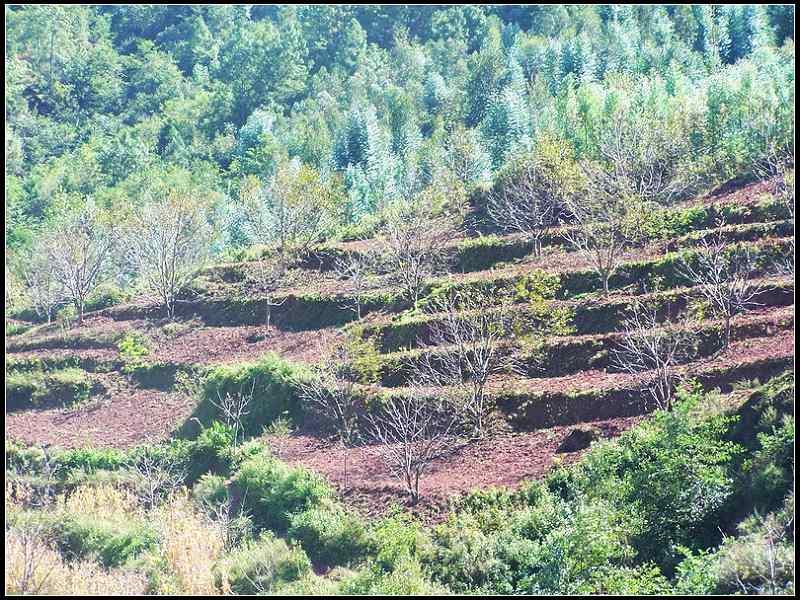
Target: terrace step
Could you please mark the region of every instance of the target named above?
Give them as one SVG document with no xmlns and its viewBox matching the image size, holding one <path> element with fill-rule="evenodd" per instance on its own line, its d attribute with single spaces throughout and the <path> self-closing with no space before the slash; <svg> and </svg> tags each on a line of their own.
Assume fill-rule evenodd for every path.
<svg viewBox="0 0 800 600">
<path fill-rule="evenodd" d="M 793 224 L 784 205 L 780 201 L 770 200 L 742 205 L 740 199 L 733 194 L 716 199 L 709 203 L 706 198 L 694 199 L 668 211 L 677 219 L 685 222 L 684 228 L 694 231 L 713 231 L 719 218 L 723 217 L 727 225 L 721 229 L 730 241 L 751 241 L 767 235 L 785 236 L 794 234 Z M 452 271 L 469 272 L 483 270 L 499 263 L 519 260 L 529 256 L 533 250 L 532 242 L 517 234 L 501 235 L 481 234 L 452 242 L 447 253 Z M 345 242 L 315 249 L 302 258 L 299 267 L 317 271 L 332 271 L 336 260 L 350 254 L 362 254 L 371 247 L 368 241 Z M 228 283 L 243 282 L 246 278 L 247 265 L 262 259 L 254 259 L 215 265 L 204 270 L 203 274 Z M 543 248 L 563 248 L 569 246 L 562 235 L 565 230 L 574 230 L 575 226 L 562 226 L 551 229 L 541 240 Z M 696 243 L 689 232 L 668 242 Z M 746 188 L 757 188 L 759 184 L 752 184 Z"/>
<path fill-rule="evenodd" d="M 524 357 L 518 358 L 517 365 L 528 378 L 555 377 L 576 373 L 584 369 L 613 369 L 612 351 L 618 344 L 623 334 L 617 333 L 553 337 L 547 340 L 534 356 Z M 768 308 L 737 317 L 732 331 L 735 340 L 763 337 L 794 328 L 794 305 Z M 424 356 L 430 357 L 435 364 L 436 358 L 450 353 L 449 347 L 427 347 L 423 349 L 390 353 L 381 356 L 381 385 L 385 387 L 397 387 L 406 385 L 413 371 L 413 367 Z M 705 321 L 700 323 L 697 332 L 697 357 L 705 357 L 717 352 L 722 346 L 721 321 Z M 518 345 L 510 340 L 503 343 L 500 350 L 503 354 L 519 353 Z"/>
<path fill-rule="evenodd" d="M 657 408 L 648 392 L 639 386 L 633 376 L 622 373 L 611 373 L 601 370 L 587 370 L 577 374 L 548 378 L 510 377 L 504 375 L 489 382 L 487 392 L 514 429 L 526 431 L 601 419 L 632 416 L 644 414 Z M 767 378 L 792 367 L 794 360 L 794 329 L 775 336 L 756 338 L 734 342 L 725 353 L 703 359 L 675 369 L 682 378 L 695 378 L 707 390 L 719 388 L 724 392 L 729 391 L 733 383 L 742 379 Z M 407 393 L 406 388 L 385 388 L 382 393 L 389 396 Z"/>
<path fill-rule="evenodd" d="M 674 317 L 685 311 L 688 300 L 701 297 L 699 288 L 682 288 L 636 295 L 614 296 L 577 301 L 552 301 L 552 307 L 569 307 L 573 312 L 572 324 L 576 335 L 588 335 L 612 332 L 619 328 L 635 300 L 642 302 L 648 308 L 657 310 L 657 318 L 662 322 L 668 315 Z M 394 322 L 386 320 L 371 323 L 360 328 L 361 337 L 377 337 L 380 352 L 387 353 L 421 347 L 431 343 L 430 337 L 431 325 L 441 321 L 442 316 L 433 313 Z M 757 280 L 765 287 L 755 300 L 763 307 L 789 306 L 794 303 L 794 282 L 790 278 Z M 521 304 L 514 307 L 515 312 L 523 319 L 531 316 L 531 311 Z M 466 311 L 462 315 L 468 319 L 471 313 Z M 499 309 L 483 309 L 495 312 Z"/>
<path fill-rule="evenodd" d="M 584 265 L 568 268 L 553 261 L 552 256 L 540 265 L 517 265 L 508 268 L 435 278 L 427 284 L 425 293 L 442 286 L 467 292 L 474 289 L 481 289 L 491 292 L 513 285 L 537 268 L 560 277 L 560 287 L 555 298 L 565 300 L 584 294 L 598 292 L 602 286 L 598 275 Z M 354 300 L 351 294 L 343 293 L 325 295 L 300 291 L 290 294 L 278 294 L 272 301 L 283 301 L 283 305 L 272 308 L 272 321 L 280 328 L 290 330 L 303 330 L 344 325 L 355 320 L 355 313 L 344 308 Z M 205 325 L 255 325 L 263 323 L 268 305 L 266 299 L 251 295 L 235 300 L 225 296 L 205 297 L 181 301 L 176 308 L 177 315 L 188 318 L 198 317 Z M 631 286 L 639 286 L 658 278 L 671 288 L 684 282 L 677 268 L 681 254 L 669 253 L 637 260 L 631 254 L 628 261 L 621 264 L 610 281 L 611 288 L 617 290 Z M 366 315 L 380 311 L 395 313 L 411 308 L 409 303 L 395 287 L 372 290 L 362 304 L 362 314 Z M 119 321 L 154 317 L 160 314 L 160 308 L 125 305 L 103 310 L 102 315 Z M 792 238 L 777 238 L 760 242 L 742 244 L 764 259 L 790 253 Z"/>
</svg>

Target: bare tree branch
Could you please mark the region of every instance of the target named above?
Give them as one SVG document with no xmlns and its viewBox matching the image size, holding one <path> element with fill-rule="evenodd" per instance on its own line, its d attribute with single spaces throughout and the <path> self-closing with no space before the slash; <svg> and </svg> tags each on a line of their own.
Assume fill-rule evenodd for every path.
<svg viewBox="0 0 800 600">
<path fill-rule="evenodd" d="M 540 256 L 542 239 L 558 221 L 563 212 L 564 193 L 542 174 L 542 168 L 533 161 L 524 165 L 520 173 L 511 181 L 498 190 L 493 190 L 488 197 L 487 211 L 494 224 L 503 231 L 522 234 L 533 242 L 534 256 Z"/>
<path fill-rule="evenodd" d="M 749 246 L 727 247 L 721 229 L 725 224 L 721 219 L 716 225 L 720 229 L 715 237 L 708 239 L 703 239 L 698 251 L 692 255 L 694 259 L 684 257 L 678 271 L 695 286 L 708 303 L 713 313 L 724 321 L 724 340 L 726 349 L 731 341 L 732 322 L 735 316 L 760 306 L 756 299 L 763 289 L 763 285 L 754 279 L 758 272 L 756 262 L 756 258 Z"/>
<path fill-rule="evenodd" d="M 696 334 L 692 323 L 686 318 L 674 323 L 668 323 L 665 327 L 659 324 L 655 308 L 649 309 L 637 300 L 632 306 L 629 317 L 623 322 L 623 330 L 617 346 L 612 350 L 613 364 L 622 371 L 632 374 L 638 385 L 648 390 L 659 408 L 671 410 L 677 378 L 676 366 L 684 363 L 694 354 Z"/>
<path fill-rule="evenodd" d="M 451 454 L 464 444 L 460 436 L 460 416 L 453 406 L 445 400 L 426 393 L 417 386 L 407 394 L 390 398 L 379 408 L 368 414 L 369 434 L 377 444 L 376 451 L 395 477 L 402 481 L 413 503 L 417 503 L 420 497 L 419 488 L 420 479 L 431 463 L 435 460 Z"/>
</svg>

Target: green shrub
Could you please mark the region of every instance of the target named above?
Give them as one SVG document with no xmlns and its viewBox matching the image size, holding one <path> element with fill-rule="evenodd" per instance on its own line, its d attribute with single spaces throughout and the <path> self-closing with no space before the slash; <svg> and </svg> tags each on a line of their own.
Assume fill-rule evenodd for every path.
<svg viewBox="0 0 800 600">
<path fill-rule="evenodd" d="M 101 390 L 102 386 L 92 380 L 87 372 L 78 368 L 70 367 L 51 371 L 36 370 L 14 371 L 7 373 L 6 382 L 6 388 L 7 408 L 13 410 L 58 405 L 67 406 L 87 401 L 91 395 Z"/>
<path fill-rule="evenodd" d="M 307 375 L 305 369 L 286 361 L 272 352 L 255 362 L 224 365 L 212 369 L 203 377 L 200 403 L 193 416 L 201 423 L 205 425 L 220 417 L 214 404 L 227 394 L 254 394 L 243 426 L 245 435 L 253 435 L 260 434 L 263 427 L 281 415 L 288 415 L 295 424 L 301 422 L 304 413 L 295 388 L 295 381 Z M 193 419 L 189 419 L 182 433 L 191 435 L 199 433 Z"/>
<path fill-rule="evenodd" d="M 335 571 L 324 577 L 318 576 L 313 573 L 309 573 L 295 581 L 286 583 L 280 584 L 273 589 L 272 594 L 278 596 L 333 596 L 339 594 L 339 582 L 333 579 L 338 576 L 339 572 Z"/>
<path fill-rule="evenodd" d="M 234 477 L 234 482 L 241 492 L 244 502 L 244 507 L 252 516 L 255 526 L 259 529 L 267 528 L 279 531 L 286 531 L 292 515 L 319 505 L 323 499 L 332 497 L 332 490 L 321 477 L 301 467 L 292 467 L 266 454 L 259 454 L 245 461 Z"/>
<path fill-rule="evenodd" d="M 735 496 L 734 504 L 743 505 L 762 511 L 771 510 L 779 504 L 793 485 L 794 477 L 795 421 L 791 415 L 785 415 L 781 424 L 768 433 L 757 432 L 759 447 L 743 464 L 739 475 L 741 482 L 741 491 Z"/>
<path fill-rule="evenodd" d="M 374 550 L 374 560 L 379 567 L 387 571 L 395 569 L 405 560 L 418 558 L 421 546 L 426 542 L 419 524 L 407 513 L 395 506 L 387 516 L 380 520 L 372 529 L 370 533 Z"/>
<path fill-rule="evenodd" d="M 217 506 L 225 502 L 228 496 L 227 490 L 224 477 L 210 473 L 205 473 L 197 482 L 192 489 L 192 494 L 197 501 L 204 505 L 213 506 Z"/>
<path fill-rule="evenodd" d="M 132 520 L 123 523 L 106 521 L 92 516 L 73 515 L 61 521 L 55 534 L 56 544 L 68 560 L 80 560 L 95 556 L 101 564 L 107 568 L 122 565 L 130 559 L 155 546 L 158 540 L 157 532 L 150 527 Z"/>
<path fill-rule="evenodd" d="M 144 335 L 134 331 L 129 331 L 121 338 L 117 344 L 120 357 L 124 363 L 122 370 L 125 373 L 131 373 L 147 365 L 144 357 L 149 355 L 151 351 L 147 339 Z"/>
<path fill-rule="evenodd" d="M 6 322 L 5 327 L 5 333 L 6 337 L 12 336 L 19 335 L 31 329 L 33 325 L 26 323 Z"/>
<path fill-rule="evenodd" d="M 369 541 L 366 529 L 360 518 L 337 504 L 326 503 L 321 506 L 308 509 L 291 517 L 288 533 L 289 538 L 300 543 L 315 565 L 323 566 L 353 565 L 364 557 L 369 547 Z"/>
<path fill-rule="evenodd" d="M 56 511 L 26 511 L 11 513 L 9 524 L 22 527 L 32 527 L 40 532 L 41 536 L 51 541 L 67 560 L 78 560 L 95 559 L 107 568 L 121 565 L 156 545 L 158 541 L 157 531 L 150 525 L 132 517 L 124 519 L 115 518 L 105 518 L 88 514 L 75 514 Z"/>
<path fill-rule="evenodd" d="M 713 594 L 718 584 L 718 561 L 714 553 L 703 550 L 693 553 L 689 548 L 679 547 L 678 551 L 685 557 L 676 567 L 674 588 L 677 593 L 688 595 L 706 595 Z"/>
<path fill-rule="evenodd" d="M 379 349 L 380 344 L 377 336 L 367 337 L 361 337 L 354 335 L 350 335 L 347 340 L 346 345 L 350 362 L 350 367 L 354 370 L 358 380 L 362 383 L 367 384 L 375 383 L 379 381 L 381 369 L 381 355 Z"/>
<path fill-rule="evenodd" d="M 110 284 L 104 283 L 97 286 L 87 300 L 85 306 L 85 311 L 89 312 L 106 308 L 125 302 L 129 296 L 119 288 Z"/>
<path fill-rule="evenodd" d="M 282 583 L 294 581 L 308 574 L 310 570 L 310 561 L 300 548 L 289 546 L 283 540 L 275 538 L 271 533 L 265 533 L 256 541 L 247 543 L 222 559 L 216 568 L 216 576 L 219 586 L 224 576 L 227 580 L 232 592 L 236 594 L 261 594 Z"/>
<path fill-rule="evenodd" d="M 391 571 L 387 572 L 374 565 L 366 566 L 351 576 L 343 580 L 339 589 L 341 594 L 350 595 L 406 595 L 410 596 L 433 595 L 444 595 L 449 593 L 447 589 L 441 585 L 431 581 L 425 575 L 421 566 L 417 561 L 405 560 Z"/>
<path fill-rule="evenodd" d="M 229 448 L 233 445 L 233 432 L 232 428 L 215 420 L 210 427 L 204 428 L 192 445 L 187 477 L 189 481 L 196 481 L 201 475 L 210 472 L 228 475 L 230 464 Z"/>
<path fill-rule="evenodd" d="M 111 448 L 99 448 L 84 447 L 64 451 L 55 455 L 54 462 L 62 472 L 64 476 L 75 470 L 81 470 L 87 473 L 93 473 L 99 470 L 117 470 L 129 464 L 129 459 L 125 452 Z"/>
<path fill-rule="evenodd" d="M 38 472 L 45 458 L 45 454 L 43 450 L 37 446 L 29 446 L 19 441 L 13 440 L 5 440 L 5 451 L 6 469 L 12 471 L 19 473 L 34 473 Z"/>
</svg>

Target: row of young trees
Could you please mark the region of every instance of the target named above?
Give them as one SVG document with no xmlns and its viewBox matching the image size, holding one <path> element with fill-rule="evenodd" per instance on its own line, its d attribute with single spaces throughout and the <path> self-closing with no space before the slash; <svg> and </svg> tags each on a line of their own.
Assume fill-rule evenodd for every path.
<svg viewBox="0 0 800 600">
<path fill-rule="evenodd" d="M 359 384 L 359 375 L 353 368 L 353 356 L 343 347 L 320 363 L 314 378 L 298 382 L 304 402 L 333 426 L 344 449 L 365 443 L 384 460 L 390 471 L 401 481 L 415 504 L 420 498 L 420 480 L 432 463 L 494 433 L 494 399 L 488 388 L 494 376 L 509 376 L 526 371 L 508 338 L 514 332 L 519 332 L 519 313 L 503 306 L 486 309 L 496 303 L 496 297 L 455 292 L 428 301 L 427 308 L 432 317 L 424 340 L 434 351 L 426 350 L 407 366 L 408 386 L 401 391 L 376 403 L 367 401 L 371 391 Z M 647 295 L 634 301 L 611 350 L 613 369 L 632 375 L 632 383 L 648 393 L 656 407 L 671 411 L 683 367 L 698 354 L 699 323 L 689 310 L 679 315 L 662 315 L 660 310 L 647 303 Z M 749 247 L 729 247 L 720 232 L 691 256 L 683 259 L 679 271 L 705 304 L 706 315 L 721 324 L 721 352 L 733 341 L 732 325 L 736 316 L 760 306 L 759 300 L 766 287 L 760 277 L 763 273 Z M 525 332 L 541 342 L 560 326 L 556 315 L 549 319 L 530 320 L 524 324 Z M 345 489 L 347 485 L 347 460 L 345 452 Z"/>
<path fill-rule="evenodd" d="M 30 254 L 21 267 L 34 309 L 50 323 L 55 309 L 69 302 L 73 305 L 79 324 L 83 321 L 87 301 L 100 284 L 122 273 L 133 273 L 141 290 L 161 303 L 169 317 L 173 317 L 179 296 L 208 259 L 213 238 L 213 227 L 209 221 L 208 206 L 191 196 L 172 190 L 164 197 L 153 199 L 135 210 L 122 222 L 115 222 L 109 213 L 97 207 L 91 199 L 71 210 L 70 216 L 60 221 L 58 227 L 37 239 Z"/>
</svg>

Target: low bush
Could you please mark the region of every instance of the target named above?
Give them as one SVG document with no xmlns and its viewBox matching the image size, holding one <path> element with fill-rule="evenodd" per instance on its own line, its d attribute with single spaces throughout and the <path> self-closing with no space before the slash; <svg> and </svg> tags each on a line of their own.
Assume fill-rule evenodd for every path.
<svg viewBox="0 0 800 600">
<path fill-rule="evenodd" d="M 450 594 L 446 587 L 429 579 L 419 562 L 406 559 L 399 564 L 395 569 L 387 572 L 375 565 L 368 565 L 352 575 L 343 579 L 339 588 L 339 593 L 347 595 L 405 595 L 409 596 L 440 595 Z"/>
<path fill-rule="evenodd" d="M 257 541 L 248 542 L 219 561 L 215 567 L 215 575 L 219 589 L 237 594 L 253 595 L 268 592 L 278 585 L 294 581 L 308 574 L 311 566 L 309 559 L 300 548 L 287 545 L 285 541 L 275 538 L 271 533 L 263 533 Z"/>
<path fill-rule="evenodd" d="M 397 506 L 390 510 L 388 515 L 376 523 L 370 530 L 370 536 L 372 541 L 374 561 L 378 566 L 386 571 L 392 571 L 405 561 L 418 558 L 420 550 L 426 541 L 420 525 L 416 520 Z"/>
<path fill-rule="evenodd" d="M 259 529 L 272 529 L 278 531 L 286 531 L 293 515 L 317 506 L 325 499 L 332 497 L 333 491 L 322 477 L 301 467 L 293 467 L 265 454 L 259 454 L 245 461 L 235 475 L 233 481 L 241 493 L 244 510 L 252 516 L 255 526 Z"/>
<path fill-rule="evenodd" d="M 28 408 L 39 408 L 49 406 L 67 406 L 87 401 L 91 395 L 102 390 L 102 386 L 97 382 L 93 381 L 87 372 L 79 368 L 71 367 L 56 370 L 46 371 L 41 370 L 13 371 L 7 373 L 6 382 L 6 396 L 7 408 L 11 410 L 20 410 Z"/>
<path fill-rule="evenodd" d="M 216 473 L 225 475 L 229 474 L 230 462 L 229 449 L 233 442 L 233 432 L 230 426 L 214 421 L 211 426 L 203 429 L 197 439 L 193 441 L 190 451 L 190 457 L 187 463 L 188 468 L 187 479 L 191 482 L 196 481 L 202 475 L 208 473 Z"/>
<path fill-rule="evenodd" d="M 342 506 L 332 503 L 325 503 L 318 507 L 314 507 L 292 516 L 289 524 L 288 533 L 289 538 L 300 543 L 315 565 L 331 567 L 352 565 L 363 559 L 370 545 L 365 525 L 358 516 L 345 510 Z"/>
<path fill-rule="evenodd" d="M 297 424 L 302 421 L 304 410 L 298 397 L 294 381 L 306 376 L 304 369 L 285 360 L 271 352 L 255 362 L 224 365 L 210 369 L 203 379 L 200 391 L 200 402 L 192 418 L 187 421 L 181 433 L 192 436 L 199 434 L 198 421 L 207 427 L 213 420 L 221 418 L 215 405 L 227 394 L 252 394 L 247 417 L 242 425 L 245 435 L 259 434 L 264 427 L 280 416 L 287 415 Z"/>
<path fill-rule="evenodd" d="M 31 594 L 56 596 L 63 595 L 86 596 L 131 596 L 142 595 L 147 592 L 147 581 L 141 574 L 129 569 L 106 570 L 94 561 L 83 561 L 76 563 L 67 563 L 46 540 L 19 529 L 7 527 L 5 535 L 5 593 L 11 595 L 24 595 Z M 31 557 L 37 557 L 32 568 Z"/>
<path fill-rule="evenodd" d="M 92 473 L 98 470 L 115 470 L 129 464 L 129 459 L 124 451 L 111 448 L 97 448 L 86 447 L 71 449 L 55 454 L 54 463 L 62 471 L 64 478 L 71 472 L 77 470 Z"/>
<path fill-rule="evenodd" d="M 121 565 L 156 545 L 158 540 L 157 532 L 151 527 L 134 520 L 108 521 L 90 516 L 72 515 L 60 521 L 54 533 L 55 542 L 67 560 L 78 560 L 88 558 L 94 558 L 107 568 Z"/>
<path fill-rule="evenodd" d="M 117 347 L 120 357 L 124 363 L 122 370 L 125 373 L 131 373 L 147 365 L 145 358 L 151 352 L 147 338 L 142 334 L 135 331 L 128 331 L 117 343 Z"/>
<path fill-rule="evenodd" d="M 89 297 L 86 302 L 84 309 L 87 312 L 99 310 L 123 303 L 129 299 L 130 295 L 119 288 L 113 285 L 106 283 L 99 284 Z"/>
</svg>

